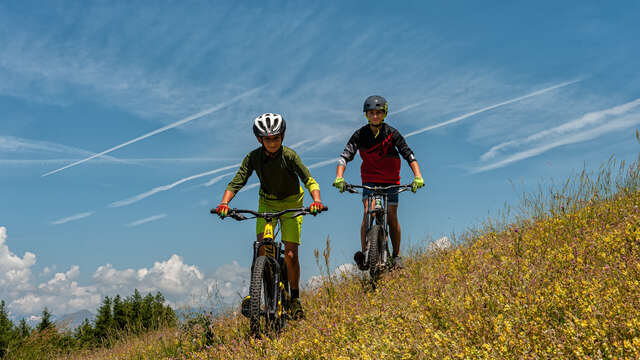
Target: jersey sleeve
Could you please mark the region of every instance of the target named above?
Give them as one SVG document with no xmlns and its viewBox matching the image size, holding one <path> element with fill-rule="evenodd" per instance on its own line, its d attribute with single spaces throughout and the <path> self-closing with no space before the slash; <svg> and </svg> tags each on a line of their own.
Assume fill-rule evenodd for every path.
<svg viewBox="0 0 640 360">
<path fill-rule="evenodd" d="M 310 192 L 314 190 L 320 190 L 319 186 L 315 179 L 311 176 L 310 172 L 306 166 L 302 162 L 298 154 L 294 152 L 292 152 L 295 168 L 294 170 L 296 174 L 305 186 Z"/>
<path fill-rule="evenodd" d="M 236 173 L 234 177 L 228 185 L 226 189 L 234 193 L 235 194 L 245 185 L 252 174 L 254 170 L 252 166 L 250 160 L 251 154 L 250 152 L 243 160 L 241 165 Z"/>
<path fill-rule="evenodd" d="M 414 161 L 418 161 L 415 157 L 413 152 L 406 142 L 404 137 L 396 130 L 394 129 L 392 137 L 393 144 L 397 149 L 400 154 L 409 164 Z"/>
<path fill-rule="evenodd" d="M 360 133 L 359 131 L 356 131 L 351 137 L 345 147 L 338 160 L 338 164 L 346 167 L 346 164 L 354 159 L 355 155 L 357 152 L 359 147 L 358 145 Z"/>
</svg>

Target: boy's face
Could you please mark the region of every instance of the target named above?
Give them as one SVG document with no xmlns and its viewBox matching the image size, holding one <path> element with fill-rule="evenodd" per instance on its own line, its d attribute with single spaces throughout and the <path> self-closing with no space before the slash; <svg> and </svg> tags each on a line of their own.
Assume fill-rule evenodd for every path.
<svg viewBox="0 0 640 360">
<path fill-rule="evenodd" d="M 282 139 L 281 134 L 277 134 L 279 135 L 275 135 L 264 137 L 259 138 L 260 143 L 261 142 L 268 152 L 273 153 L 277 152 L 281 146 L 282 144 Z"/>
<path fill-rule="evenodd" d="M 367 110 L 365 114 L 371 125 L 376 126 L 376 127 L 380 125 L 384 119 L 386 115 L 384 111 L 375 109 L 373 110 Z"/>
</svg>

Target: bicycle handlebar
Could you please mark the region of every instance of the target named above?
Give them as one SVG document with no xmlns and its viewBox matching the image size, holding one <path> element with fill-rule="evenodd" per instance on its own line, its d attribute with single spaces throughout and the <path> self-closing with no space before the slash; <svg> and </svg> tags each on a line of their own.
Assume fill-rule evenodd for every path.
<svg viewBox="0 0 640 360">
<path fill-rule="evenodd" d="M 307 215 L 311 214 L 309 207 L 304 208 L 296 208 L 288 209 L 277 212 L 262 212 L 262 213 L 251 210 L 245 209 L 240 209 L 234 208 L 230 209 L 227 216 L 239 221 L 256 218 L 277 218 L 284 214 L 294 212 L 294 215 L 290 218 L 294 218 L 298 216 Z M 324 206 L 320 211 L 321 212 L 328 211 L 328 207 Z M 216 209 L 212 208 L 210 211 L 211 214 L 217 214 Z M 247 217 L 241 214 L 250 214 L 255 217 Z"/>
<path fill-rule="evenodd" d="M 345 183 L 345 191 L 352 193 L 361 193 L 354 188 L 368 189 L 374 192 L 382 192 L 386 190 L 394 189 L 398 189 L 398 193 L 409 190 L 412 186 L 411 184 L 401 185 L 377 186 L 358 185 Z"/>
</svg>

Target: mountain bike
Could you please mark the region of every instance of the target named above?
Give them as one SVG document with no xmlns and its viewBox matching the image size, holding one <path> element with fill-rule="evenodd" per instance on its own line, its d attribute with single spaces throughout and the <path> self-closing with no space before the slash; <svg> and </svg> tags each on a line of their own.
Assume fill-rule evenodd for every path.
<svg viewBox="0 0 640 360">
<path fill-rule="evenodd" d="M 389 234 L 387 202 L 388 198 L 387 190 L 396 189 L 398 193 L 406 191 L 411 189 L 411 184 L 403 185 L 373 186 L 345 184 L 345 191 L 352 193 L 361 193 L 355 188 L 366 189 L 372 191 L 367 197 L 368 208 L 365 232 L 365 265 L 368 269 L 373 287 L 375 288 L 377 281 L 382 273 L 389 270 L 393 267 L 393 260 L 390 255 L 388 243 Z"/>
<path fill-rule="evenodd" d="M 289 316 L 288 312 L 291 296 L 283 243 L 275 240 L 277 232 L 274 236 L 274 219 L 277 223 L 279 217 L 292 212 L 291 218 L 311 214 L 310 209 L 306 208 L 296 208 L 288 209 L 277 212 L 258 212 L 251 210 L 230 208 L 227 216 L 239 221 L 257 218 L 265 218 L 265 224 L 262 241 L 253 241 L 253 258 L 251 268 L 251 279 L 249 291 L 249 307 L 248 316 L 250 320 L 250 331 L 252 336 L 259 337 L 263 334 L 269 334 L 281 331 L 284 327 Z M 216 209 L 211 209 L 211 214 L 216 214 Z M 326 205 L 321 211 L 329 210 Z M 247 217 L 242 214 L 249 214 L 254 216 Z M 264 255 L 260 254 L 262 248 Z"/>
</svg>

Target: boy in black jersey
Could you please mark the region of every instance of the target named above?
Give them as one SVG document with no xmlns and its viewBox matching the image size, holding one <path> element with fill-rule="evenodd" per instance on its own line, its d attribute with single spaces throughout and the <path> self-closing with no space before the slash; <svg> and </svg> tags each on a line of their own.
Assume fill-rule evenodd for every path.
<svg viewBox="0 0 640 360">
<path fill-rule="evenodd" d="M 343 192 L 345 185 L 343 177 L 347 162 L 352 161 L 357 151 L 362 158 L 361 177 L 363 185 L 373 186 L 377 185 L 382 186 L 400 184 L 400 168 L 401 164 L 400 155 L 406 160 L 414 174 L 414 180 L 412 184 L 412 191 L 415 192 L 424 185 L 418 162 L 415 158 L 413 152 L 406 143 L 404 137 L 394 128 L 383 122 L 388 110 L 387 102 L 383 97 L 375 95 L 368 97 L 365 101 L 363 109 L 369 123 L 357 130 L 351 137 L 342 153 L 337 165 L 336 178 L 333 185 Z M 398 198 L 398 191 L 389 191 L 388 198 L 388 220 L 393 251 L 393 258 L 395 266 L 399 268 L 403 267 L 400 252 L 401 229 L 397 218 Z M 364 215 L 361 227 L 361 251 L 356 252 L 354 259 L 361 270 L 365 268 L 365 234 L 368 205 L 366 199 L 369 192 L 365 189 L 363 193 L 363 199 Z"/>
</svg>

